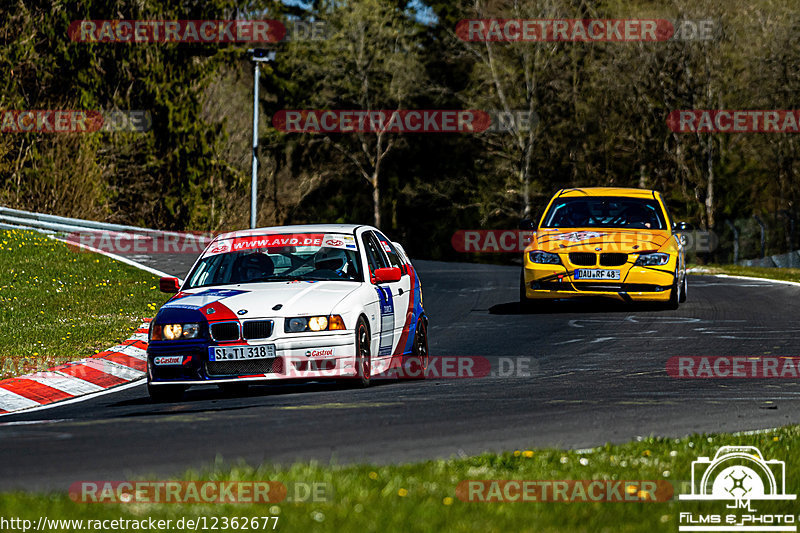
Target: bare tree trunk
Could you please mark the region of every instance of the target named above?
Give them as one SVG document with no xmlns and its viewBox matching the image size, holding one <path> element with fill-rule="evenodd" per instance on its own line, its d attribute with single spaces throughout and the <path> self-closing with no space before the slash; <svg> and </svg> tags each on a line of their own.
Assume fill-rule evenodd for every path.
<svg viewBox="0 0 800 533">
<path fill-rule="evenodd" d="M 374 221 L 374 226 L 379 229 L 381 225 L 380 202 L 380 191 L 378 183 L 378 176 L 377 171 L 373 176 L 372 183 L 373 187 L 373 191 L 372 195 L 373 199 Z"/>
<path fill-rule="evenodd" d="M 707 218 L 707 230 L 711 230 L 714 225 L 714 182 L 713 159 L 713 146 L 714 138 L 712 133 L 708 134 L 707 151 L 707 170 L 708 174 L 706 195 L 705 202 L 705 206 Z M 711 83 L 711 72 L 709 54 L 705 53 L 705 61 L 707 85 L 707 101 L 710 106 L 713 98 Z M 722 102 L 719 103 L 721 108 Z"/>
<path fill-rule="evenodd" d="M 707 153 L 707 169 L 708 173 L 707 188 L 705 202 L 708 230 L 712 229 L 714 225 L 714 182 L 713 159 L 713 135 L 709 134 Z"/>
</svg>

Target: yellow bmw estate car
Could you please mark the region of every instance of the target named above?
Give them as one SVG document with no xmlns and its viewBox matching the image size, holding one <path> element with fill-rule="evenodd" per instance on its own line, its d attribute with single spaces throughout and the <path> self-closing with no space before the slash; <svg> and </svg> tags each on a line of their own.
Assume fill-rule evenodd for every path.
<svg viewBox="0 0 800 533">
<path fill-rule="evenodd" d="M 537 227 L 530 220 L 522 221 L 521 229 L 535 230 L 530 245 L 525 249 L 520 285 L 520 303 L 527 308 L 546 300 L 565 299 L 580 297 L 608 297 L 628 302 L 639 301 L 661 302 L 674 309 L 687 298 L 684 241 L 678 232 L 690 229 L 689 224 L 673 222 L 661 194 L 656 191 L 640 189 L 595 187 L 559 190 L 550 201 Z"/>
</svg>

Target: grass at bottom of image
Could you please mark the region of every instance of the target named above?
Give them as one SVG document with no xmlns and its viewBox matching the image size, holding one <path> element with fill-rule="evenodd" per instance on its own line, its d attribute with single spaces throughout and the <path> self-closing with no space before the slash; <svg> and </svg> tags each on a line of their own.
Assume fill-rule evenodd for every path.
<svg viewBox="0 0 800 533">
<path fill-rule="evenodd" d="M 313 462 L 282 467 L 269 465 L 256 466 L 225 464 L 221 459 L 206 469 L 186 472 L 178 477 L 143 476 L 137 479 L 151 481 L 270 481 L 282 483 L 292 497 L 307 496 L 304 502 L 273 501 L 259 504 L 233 504 L 73 503 L 66 490 L 44 494 L 20 492 L 0 494 L 0 517 L 29 519 L 35 523 L 41 518 L 79 520 L 144 519 L 153 518 L 176 521 L 204 517 L 207 527 L 223 518 L 278 517 L 276 531 L 372 531 L 591 532 L 595 531 L 636 532 L 677 532 L 680 512 L 727 514 L 726 502 L 695 502 L 678 500 L 678 494 L 691 493 L 692 463 L 700 457 L 713 458 L 721 446 L 756 446 L 766 460 L 785 461 L 786 494 L 800 493 L 800 463 L 793 452 L 800 447 L 800 426 L 788 426 L 777 429 L 735 434 L 699 435 L 678 439 L 648 438 L 620 445 L 607 445 L 587 450 L 567 451 L 553 449 L 527 450 L 401 465 L 324 465 Z M 459 483 L 469 480 L 509 480 L 642 480 L 667 482 L 673 486 L 673 498 L 658 502 L 464 502 L 456 491 Z M 753 501 L 754 513 L 791 514 L 796 510 L 796 501 Z M 256 530 L 271 530 L 274 524 L 260 518 Z M 52 531 L 81 531 L 74 525 Z M 317 501 L 310 501 L 309 493 L 317 495 Z"/>
<path fill-rule="evenodd" d="M 722 274 L 740 276 L 745 276 L 786 281 L 800 282 L 800 269 L 796 268 L 779 268 L 753 267 L 737 265 L 722 265 L 711 264 L 702 266 L 690 265 L 688 266 L 694 270 L 690 274 L 705 275 Z"/>
<path fill-rule="evenodd" d="M 158 307 L 168 298 L 158 291 L 158 278 L 151 274 L 96 253 L 87 252 L 35 232 L 9 230 L 0 232 L 0 304 L 3 308 L 0 318 L 0 379 L 32 372 L 93 355 L 126 339 L 148 317 L 154 316 Z"/>
</svg>

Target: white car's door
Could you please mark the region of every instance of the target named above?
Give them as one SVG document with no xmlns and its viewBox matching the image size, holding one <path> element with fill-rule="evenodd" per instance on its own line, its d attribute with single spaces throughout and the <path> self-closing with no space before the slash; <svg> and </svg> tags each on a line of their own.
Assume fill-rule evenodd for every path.
<svg viewBox="0 0 800 533">
<path fill-rule="evenodd" d="M 413 288 L 411 284 L 411 277 L 404 267 L 404 263 L 401 259 L 397 251 L 392 243 L 386 236 L 379 232 L 375 232 L 375 236 L 382 251 L 388 260 L 389 266 L 400 268 L 404 274 L 399 281 L 389 284 L 391 288 L 394 300 L 395 311 L 394 315 L 395 343 L 399 342 L 402 338 L 403 331 L 411 317 L 413 310 L 409 309 Z"/>
<path fill-rule="evenodd" d="M 376 321 L 378 326 L 373 335 L 378 337 L 379 341 L 376 356 L 381 357 L 392 355 L 401 335 L 409 300 L 409 294 L 408 287 L 403 289 L 403 285 L 409 286 L 409 280 L 401 278 L 399 282 L 381 283 L 374 285 L 378 298 L 378 304 L 380 315 Z M 393 266 L 389 261 L 387 254 L 383 250 L 381 241 L 372 230 L 363 233 L 361 237 L 365 250 L 370 271 L 367 279 L 371 279 L 374 271 L 378 269 Z"/>
</svg>

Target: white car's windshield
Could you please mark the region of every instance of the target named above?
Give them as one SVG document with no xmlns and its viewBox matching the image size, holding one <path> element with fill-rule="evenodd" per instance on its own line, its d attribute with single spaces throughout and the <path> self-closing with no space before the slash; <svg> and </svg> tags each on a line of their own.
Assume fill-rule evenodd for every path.
<svg viewBox="0 0 800 533">
<path fill-rule="evenodd" d="M 288 281 L 319 281 L 328 280 L 363 281 L 357 245 L 352 235 L 327 234 L 281 234 L 238 238 L 220 241 L 209 248 L 190 274 L 187 288 L 246 283 Z"/>
</svg>

